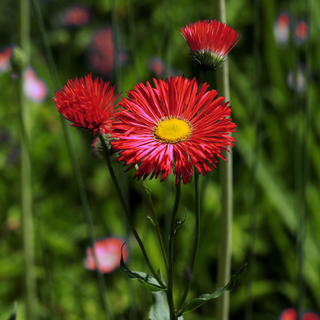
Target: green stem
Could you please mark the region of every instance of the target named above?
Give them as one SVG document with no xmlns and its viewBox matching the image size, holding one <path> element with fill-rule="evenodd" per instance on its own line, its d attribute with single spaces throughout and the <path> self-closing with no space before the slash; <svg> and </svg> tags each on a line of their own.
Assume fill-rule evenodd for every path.
<svg viewBox="0 0 320 320">
<path fill-rule="evenodd" d="M 201 70 L 199 74 L 198 80 L 198 84 L 199 90 L 200 88 L 204 82 L 205 78 L 207 72 L 202 70 Z"/>
<path fill-rule="evenodd" d="M 35 270 L 34 233 L 33 210 L 32 179 L 32 174 L 29 138 L 30 129 L 28 125 L 29 123 L 29 107 L 23 91 L 23 77 L 22 77 L 24 66 L 21 66 L 20 71 L 21 76 L 19 81 L 20 93 L 20 114 L 21 136 L 21 206 L 23 237 L 25 268 L 26 294 L 27 319 L 38 319 L 37 312 L 38 303 L 37 294 L 37 290 Z M 20 46 L 29 60 L 30 42 L 30 27 L 29 0 L 20 0 Z"/>
<path fill-rule="evenodd" d="M 152 218 L 155 224 L 157 234 L 161 249 L 167 273 L 168 273 L 168 262 L 167 258 L 163 241 L 157 217 L 154 206 L 151 196 L 151 192 L 150 191 L 143 180 L 141 178 L 140 180 L 142 185 L 152 212 Z"/>
<path fill-rule="evenodd" d="M 227 161 L 219 164 L 220 177 L 221 181 L 221 203 L 220 226 L 219 253 L 218 260 L 218 280 L 217 286 L 222 287 L 228 282 L 230 277 L 231 255 L 231 246 L 232 224 L 233 204 L 232 167 L 232 156 L 228 151 L 223 153 Z M 228 70 L 228 60 L 217 70 L 217 77 L 219 86 L 218 91 L 221 95 L 225 97 L 226 101 L 230 100 Z M 225 292 L 217 301 L 217 320 L 229 320 L 229 292 Z M 225 0 L 217 0 L 217 6 L 218 20 L 226 23 Z"/>
<path fill-rule="evenodd" d="M 178 310 L 178 315 L 181 315 L 182 308 L 185 301 L 187 297 L 191 282 L 193 276 L 194 268 L 195 263 L 199 245 L 200 235 L 200 207 L 199 186 L 199 175 L 196 171 L 196 168 L 194 168 L 195 186 L 195 206 L 196 226 L 196 230 L 193 250 L 190 264 L 190 268 L 191 278 L 187 279 L 187 283 L 185 289 L 185 290 L 181 299 Z"/>
<path fill-rule="evenodd" d="M 120 54 L 119 45 L 119 40 L 118 42 L 119 36 L 119 27 L 118 18 L 116 10 L 116 0 L 111 0 L 111 10 L 112 14 L 111 17 L 113 33 L 113 37 L 115 50 L 115 74 L 117 86 L 119 88 L 121 88 L 120 79 L 122 78 L 120 74 L 120 69 L 119 52 Z"/>
<path fill-rule="evenodd" d="M 170 314 L 170 320 L 174 320 L 178 318 L 175 314 L 175 311 L 173 297 L 173 281 L 174 249 L 174 244 L 175 226 L 176 218 L 179 206 L 180 199 L 181 193 L 181 187 L 180 178 L 179 181 L 177 185 L 176 186 L 176 194 L 174 206 L 171 223 L 171 226 L 169 242 L 169 265 L 168 280 L 168 284 L 167 297 L 169 306 Z"/>
<path fill-rule="evenodd" d="M 169 13 L 168 15 L 169 9 L 169 0 L 162 0 L 163 12 L 163 35 L 161 52 L 161 56 L 164 62 L 165 66 L 165 68 L 164 77 L 168 77 L 169 65 L 169 47 L 170 49 L 169 42 L 169 30 L 170 26 Z"/>
<path fill-rule="evenodd" d="M 232 175 L 232 156 L 229 152 L 225 152 L 224 156 L 228 162 L 221 162 L 219 170 L 220 170 L 221 192 L 222 196 L 221 203 L 220 228 L 220 235 L 218 269 L 218 286 L 223 287 L 229 281 L 231 264 L 231 247 L 232 225 L 233 204 L 232 200 L 233 198 Z M 229 291 L 227 291 L 219 298 L 218 305 L 218 320 L 227 320 L 229 311 Z"/>
<path fill-rule="evenodd" d="M 108 168 L 118 196 L 122 206 L 128 222 L 131 230 L 138 243 L 140 247 L 146 262 L 147 263 L 150 270 L 154 277 L 159 283 L 162 288 L 166 288 L 165 284 L 162 281 L 153 268 L 147 254 L 143 244 L 137 232 L 133 226 L 133 223 L 130 214 L 129 210 L 126 204 L 123 196 L 117 179 L 110 160 L 110 155 L 105 141 L 102 135 L 99 135 L 100 140 L 104 150 L 106 162 L 107 162 Z"/>
<path fill-rule="evenodd" d="M 254 0 L 254 11 L 255 23 L 253 42 L 253 54 L 255 63 L 254 83 L 253 89 L 255 97 L 252 110 L 255 136 L 256 138 L 253 151 L 256 156 L 256 160 L 252 162 L 251 191 L 251 198 L 252 206 L 250 214 L 250 238 L 251 240 L 249 246 L 247 275 L 246 292 L 245 320 L 252 320 L 253 316 L 253 291 L 252 289 L 254 281 L 255 250 L 257 223 L 257 206 L 258 202 L 257 185 L 257 176 L 259 161 L 259 148 L 261 143 L 260 138 L 260 131 L 261 97 L 260 70 L 261 61 L 260 42 L 261 35 L 260 31 L 261 27 L 261 21 L 260 0 Z"/>
<path fill-rule="evenodd" d="M 137 45 L 136 26 L 134 16 L 134 11 L 133 0 L 129 0 L 128 20 L 129 24 L 129 30 L 130 34 L 129 34 L 131 50 L 132 54 L 133 63 L 135 78 L 135 82 L 138 83 L 139 77 L 140 79 L 137 63 L 138 63 L 137 56 Z"/>
<path fill-rule="evenodd" d="M 89 204 L 86 193 L 83 180 L 76 157 L 75 151 L 73 146 L 68 128 L 67 122 L 61 117 L 61 121 L 65 138 L 71 161 L 75 177 L 82 206 L 85 221 L 86 221 L 88 235 L 93 248 L 94 239 L 95 239 L 91 214 Z M 35 15 L 39 25 L 40 30 L 44 44 L 45 50 L 47 57 L 51 75 L 55 89 L 55 90 L 59 90 L 59 84 L 57 71 L 51 49 L 50 48 L 50 42 L 47 34 L 39 4 L 37 0 L 32 0 L 34 8 Z M 99 290 L 102 303 L 106 318 L 112 320 L 113 318 L 110 306 L 105 295 L 106 291 L 106 285 L 102 274 L 97 270 L 97 275 Z"/>
<path fill-rule="evenodd" d="M 301 161 L 302 165 L 301 170 L 301 181 L 302 185 L 301 190 L 301 210 L 298 214 L 297 220 L 300 226 L 297 230 L 297 256 L 298 264 L 297 277 L 298 282 L 297 311 L 298 315 L 297 320 L 303 319 L 302 313 L 305 308 L 306 296 L 306 281 L 304 276 L 306 269 L 305 267 L 306 263 L 306 242 L 307 228 L 309 217 L 308 192 L 308 187 L 310 176 L 310 143 L 309 145 L 310 137 L 311 119 L 310 117 L 311 113 L 309 101 L 310 86 L 311 80 L 311 43 L 310 40 L 305 42 L 304 49 L 306 57 L 306 68 L 305 72 L 306 76 L 306 92 L 303 96 L 303 112 L 302 116 L 303 122 L 303 130 L 301 139 L 302 149 Z M 305 16 L 310 25 L 314 21 L 311 21 L 311 0 L 307 0 L 305 3 Z M 312 39 L 312 34 L 310 31 L 309 39 Z M 295 115 L 297 118 L 298 114 Z"/>
</svg>

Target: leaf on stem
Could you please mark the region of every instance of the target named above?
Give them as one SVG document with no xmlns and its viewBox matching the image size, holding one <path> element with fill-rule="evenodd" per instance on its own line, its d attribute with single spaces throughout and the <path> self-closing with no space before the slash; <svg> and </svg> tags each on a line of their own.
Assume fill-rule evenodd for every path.
<svg viewBox="0 0 320 320">
<path fill-rule="evenodd" d="M 180 315 L 184 314 L 182 313 L 187 313 L 192 311 L 199 307 L 206 302 L 212 299 L 220 297 L 225 291 L 231 291 L 233 288 L 237 279 L 239 279 L 242 275 L 247 265 L 247 263 L 237 271 L 237 273 L 232 276 L 231 276 L 230 280 L 228 284 L 222 288 L 219 288 L 215 290 L 212 294 L 203 294 L 197 298 L 194 299 L 188 302 L 183 308 L 179 314 Z"/>
<path fill-rule="evenodd" d="M 125 264 L 123 258 L 122 253 L 122 249 L 121 252 L 120 269 L 127 274 L 129 278 L 133 280 L 137 280 L 141 283 L 148 289 L 152 291 L 162 291 L 168 289 L 166 288 L 162 288 L 158 281 L 156 279 L 149 275 L 143 272 L 134 271 L 130 271 Z M 125 242 L 122 246 L 122 248 L 125 244 Z"/>
<path fill-rule="evenodd" d="M 153 220 L 149 215 L 145 214 L 143 215 L 150 220 L 153 226 L 156 226 L 154 221 Z"/>
<path fill-rule="evenodd" d="M 179 220 L 175 221 L 174 235 L 175 234 L 176 234 L 177 231 L 179 227 L 180 227 L 185 223 L 187 214 L 187 210 L 186 208 L 185 218 L 183 220 Z"/>
<path fill-rule="evenodd" d="M 153 305 L 152 305 L 150 310 L 148 319 L 151 320 L 170 320 L 170 314 L 169 307 L 167 301 L 165 292 L 161 291 L 159 292 L 153 292 Z M 177 319 L 179 320 L 183 320 L 182 316 Z"/>
</svg>

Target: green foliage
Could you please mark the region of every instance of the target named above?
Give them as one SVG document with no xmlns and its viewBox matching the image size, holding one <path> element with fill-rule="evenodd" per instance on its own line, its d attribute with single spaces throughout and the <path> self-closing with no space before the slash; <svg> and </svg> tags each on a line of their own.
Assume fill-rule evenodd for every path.
<svg viewBox="0 0 320 320">
<path fill-rule="evenodd" d="M 157 292 L 152 292 L 153 298 L 153 303 L 150 310 L 149 315 L 149 320 L 170 320 L 170 314 L 165 292 L 161 291 Z M 178 320 L 183 320 L 183 316 L 179 316 L 181 317 L 178 317 Z"/>
<path fill-rule="evenodd" d="M 160 284 L 156 279 L 149 275 L 143 272 L 134 271 L 130 271 L 125 264 L 123 258 L 122 254 L 121 252 L 120 269 L 125 273 L 126 273 L 129 278 L 133 280 L 137 280 L 145 287 L 149 290 L 152 291 L 162 291 L 166 290 L 166 288 L 162 288 Z"/>
<path fill-rule="evenodd" d="M 316 36 L 320 31 L 320 21 L 317 17 L 320 7 L 320 1 L 311 1 L 309 44 L 296 46 L 292 42 L 285 50 L 277 47 L 272 33 L 274 21 L 279 9 L 292 10 L 285 1 L 262 0 L 257 24 L 252 0 L 229 0 L 227 4 L 227 20 L 243 37 L 228 57 L 231 89 L 232 120 L 237 124 L 236 142 L 234 150 L 234 215 L 232 241 L 232 274 L 253 254 L 253 261 L 230 295 L 230 320 L 250 318 L 255 319 L 277 320 L 282 309 L 295 306 L 299 296 L 297 242 L 302 225 L 299 218 L 303 188 L 306 196 L 306 211 L 303 277 L 305 288 L 303 300 L 305 309 L 320 310 L 320 252 L 319 213 L 320 163 L 319 140 L 320 135 L 319 82 L 319 42 Z M 90 243 L 71 164 L 64 137 L 59 115 L 52 101 L 54 90 L 38 24 L 32 11 L 31 28 L 31 64 L 48 86 L 50 96 L 40 104 L 30 102 L 31 150 L 33 173 L 36 266 L 40 318 L 44 320 L 103 319 L 103 311 L 95 274 L 88 271 L 82 265 L 87 247 Z M 130 12 L 128 1 L 116 1 L 115 12 L 118 18 L 119 41 L 129 56 L 128 64 L 104 79 L 117 84 L 117 90 L 124 94 L 139 82 L 151 82 L 155 75 L 148 69 L 147 62 L 151 56 L 161 57 L 167 66 L 190 78 L 198 75 L 198 71 L 191 66 L 189 59 L 189 48 L 180 34 L 180 28 L 195 20 L 215 18 L 214 4 L 204 0 L 144 1 L 136 0 Z M 20 162 L 18 153 L 20 134 L 17 83 L 10 78 L 10 71 L 0 74 L 0 205 L 0 302 L 1 318 L 6 319 L 11 312 L 13 303 L 17 301 L 19 307 L 17 319 L 25 320 L 26 301 L 24 279 L 24 264 L 20 209 Z M 138 246 L 129 232 L 105 163 L 91 156 L 91 144 L 94 137 L 86 132 L 69 127 L 76 151 L 92 213 L 95 234 L 97 238 L 113 235 L 126 236 L 130 254 L 130 267 L 134 270 L 144 270 L 145 264 Z M 82 76 L 92 71 L 85 62 L 86 50 L 96 29 L 111 23 L 111 1 L 99 0 L 83 0 L 91 9 L 92 19 L 88 25 L 79 29 L 60 26 L 60 15 L 71 2 L 62 0 L 44 0 L 40 3 L 59 76 L 60 86 L 76 76 Z M 202 230 L 198 258 L 188 299 L 192 300 L 216 286 L 220 202 L 219 163 L 218 169 L 200 177 L 202 204 Z M 103 275 L 107 286 L 106 293 L 116 320 L 134 320 L 147 318 L 148 307 L 152 305 L 152 294 L 138 283 L 128 278 L 118 269 L 111 274 Z M 164 269 L 153 226 L 145 215 L 151 215 L 140 184 L 133 180 L 134 170 L 124 174 L 125 168 L 119 163 L 113 163 L 131 209 L 132 218 L 155 268 Z M 184 220 L 185 207 L 188 211 L 188 218 L 176 235 L 174 282 L 176 287 L 183 288 L 185 281 L 183 271 L 188 263 L 194 232 L 194 189 L 192 184 L 182 186 L 181 203 L 177 219 Z M 150 188 L 166 246 L 174 196 L 174 178 L 169 177 L 163 184 L 154 179 L 146 182 Z M 18 43 L 18 10 L 11 0 L 0 0 L 0 48 Z M 305 94 L 292 91 L 287 84 L 288 71 L 296 69 L 296 61 L 309 59 L 307 67 L 308 90 Z M 214 319 L 215 311 L 214 302 L 210 301 L 200 308 L 185 315 L 185 320 Z M 292 15 L 295 20 L 306 15 L 305 2 L 295 0 Z M 257 74 L 253 33 L 260 27 L 258 43 L 261 72 Z M 300 161 L 309 156 L 307 180 L 299 180 L 299 172 L 305 172 Z M 256 111 L 261 107 L 259 138 L 255 132 Z M 216 88 L 215 74 L 208 74 L 206 80 L 212 89 Z M 175 302 L 181 298 L 181 292 L 174 292 Z M 134 25 L 130 24 L 129 12 L 133 13 Z M 306 104 L 312 117 L 307 121 Z M 308 141 L 304 140 L 305 128 L 308 128 Z M 255 191 L 258 198 L 253 202 L 252 196 Z M 257 213 L 252 224 L 252 212 Z M 161 291 L 153 294 L 161 296 Z"/>
<path fill-rule="evenodd" d="M 235 275 L 231 276 L 230 280 L 227 285 L 221 288 L 216 289 L 212 294 L 203 294 L 197 298 L 191 300 L 191 301 L 187 302 L 185 306 L 182 309 L 180 313 L 182 316 L 182 314 L 190 312 L 196 309 L 202 305 L 206 302 L 213 299 L 218 298 L 226 291 L 231 291 L 233 288 L 235 284 L 236 280 L 238 280 L 242 275 L 246 267 L 246 265 L 244 265 Z"/>
</svg>

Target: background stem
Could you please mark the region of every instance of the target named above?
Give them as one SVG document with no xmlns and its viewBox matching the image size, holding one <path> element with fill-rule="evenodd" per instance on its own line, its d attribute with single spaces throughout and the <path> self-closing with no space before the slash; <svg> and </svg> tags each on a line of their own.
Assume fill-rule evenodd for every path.
<svg viewBox="0 0 320 320">
<path fill-rule="evenodd" d="M 231 255 L 232 226 L 233 204 L 232 167 L 232 153 L 226 152 L 223 154 L 228 162 L 221 161 L 219 164 L 221 191 L 221 204 L 220 227 L 219 249 L 218 260 L 218 287 L 223 287 L 228 282 L 230 277 Z M 218 91 L 220 96 L 224 96 L 226 101 L 230 101 L 230 94 L 228 72 L 228 60 L 226 60 L 222 66 L 217 71 L 217 77 Z M 217 320 L 229 320 L 229 293 L 227 290 L 221 297 L 217 299 Z M 224 23 L 226 23 L 226 19 L 225 0 L 217 0 L 217 9 L 218 19 Z"/>
<path fill-rule="evenodd" d="M 25 266 L 25 276 L 27 296 L 26 305 L 28 319 L 38 319 L 37 314 L 38 303 L 35 267 L 34 236 L 33 206 L 32 183 L 32 174 L 30 150 L 29 104 L 24 95 L 23 84 L 24 84 L 23 77 L 24 67 L 23 63 L 20 68 L 20 76 L 19 80 L 20 94 L 21 148 L 21 207 L 23 235 L 24 254 Z M 30 43 L 30 15 L 29 0 L 20 0 L 20 31 L 20 46 L 29 61 Z"/>
<path fill-rule="evenodd" d="M 68 150 L 77 185 L 82 207 L 83 213 L 87 228 L 87 232 L 92 248 L 93 248 L 95 236 L 90 208 L 82 176 L 79 167 L 69 131 L 69 128 L 66 121 L 61 116 L 61 121 Z M 50 46 L 50 42 L 47 34 L 38 0 L 32 0 L 33 5 L 36 18 L 37 19 L 49 65 L 51 77 L 56 91 L 60 88 L 59 84 L 58 75 L 56 67 Z M 110 309 L 110 303 L 108 303 L 107 288 L 102 274 L 97 270 L 96 272 L 100 295 L 104 312 L 107 319 L 113 319 L 112 313 Z M 94 260 L 96 259 L 93 251 Z"/>
<path fill-rule="evenodd" d="M 259 168 L 261 140 L 260 127 L 261 109 L 262 111 L 261 100 L 261 83 L 260 79 L 261 69 L 261 54 L 260 50 L 261 28 L 261 13 L 260 6 L 261 8 L 260 0 L 254 0 L 254 11 L 255 27 L 253 31 L 253 50 L 255 65 L 255 71 L 253 79 L 253 85 L 252 89 L 254 93 L 254 97 L 252 105 L 252 117 L 254 126 L 255 142 L 253 151 L 257 158 L 252 162 L 251 193 L 251 200 L 252 206 L 250 214 L 250 241 L 248 253 L 247 281 L 246 282 L 246 297 L 245 320 L 252 320 L 253 316 L 253 289 L 254 277 L 255 255 L 257 232 L 258 198 L 258 192 L 257 173 Z"/>
</svg>

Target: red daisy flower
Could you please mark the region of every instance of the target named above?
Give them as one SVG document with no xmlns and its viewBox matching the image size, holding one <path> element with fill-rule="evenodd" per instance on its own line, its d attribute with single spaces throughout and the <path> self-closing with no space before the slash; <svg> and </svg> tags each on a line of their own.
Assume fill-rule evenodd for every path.
<svg viewBox="0 0 320 320">
<path fill-rule="evenodd" d="M 218 69 L 225 60 L 227 55 L 239 41 L 242 36 L 238 39 L 239 34 L 231 27 L 219 21 L 215 20 L 208 21 L 207 19 L 203 21 L 198 21 L 192 24 L 190 23 L 185 28 L 181 28 L 181 34 L 188 44 L 191 50 L 192 61 L 197 68 L 206 71 L 214 71 Z"/>
<path fill-rule="evenodd" d="M 58 111 L 69 121 L 74 122 L 71 126 L 81 127 L 94 132 L 92 133 L 101 132 L 105 134 L 110 133 L 110 128 L 111 124 L 114 120 L 115 111 L 114 108 L 114 103 L 119 96 L 114 95 L 115 85 L 111 86 L 110 82 L 104 83 L 102 79 L 96 78 L 92 81 L 92 75 L 90 74 L 86 76 L 84 81 L 82 77 L 79 81 L 77 76 L 74 81 L 68 80 L 66 85 L 56 93 L 53 99 Z"/>
<path fill-rule="evenodd" d="M 145 179 L 152 172 L 150 179 L 162 173 L 161 182 L 165 179 L 173 166 L 176 177 L 176 183 L 178 183 L 181 175 L 184 183 L 189 182 L 192 176 L 194 165 L 203 175 L 207 171 L 211 171 L 209 164 L 216 168 L 216 157 L 226 160 L 221 154 L 221 150 L 227 150 L 227 147 L 233 147 L 235 139 L 228 134 L 235 131 L 236 125 L 228 117 L 231 113 L 231 109 L 222 97 L 215 99 L 217 91 L 213 90 L 206 92 L 208 85 L 204 83 L 198 93 L 198 84 L 195 78 L 192 80 L 179 76 L 166 81 L 154 79 L 156 88 L 152 88 L 148 81 L 146 86 L 141 83 L 127 93 L 129 98 L 123 98 L 119 105 L 125 109 L 118 113 L 116 122 L 112 126 L 114 135 L 118 139 L 111 142 L 112 148 L 121 152 L 117 161 L 125 161 L 125 165 L 130 165 L 129 170 L 139 163 L 141 164 L 134 177 Z"/>
</svg>

